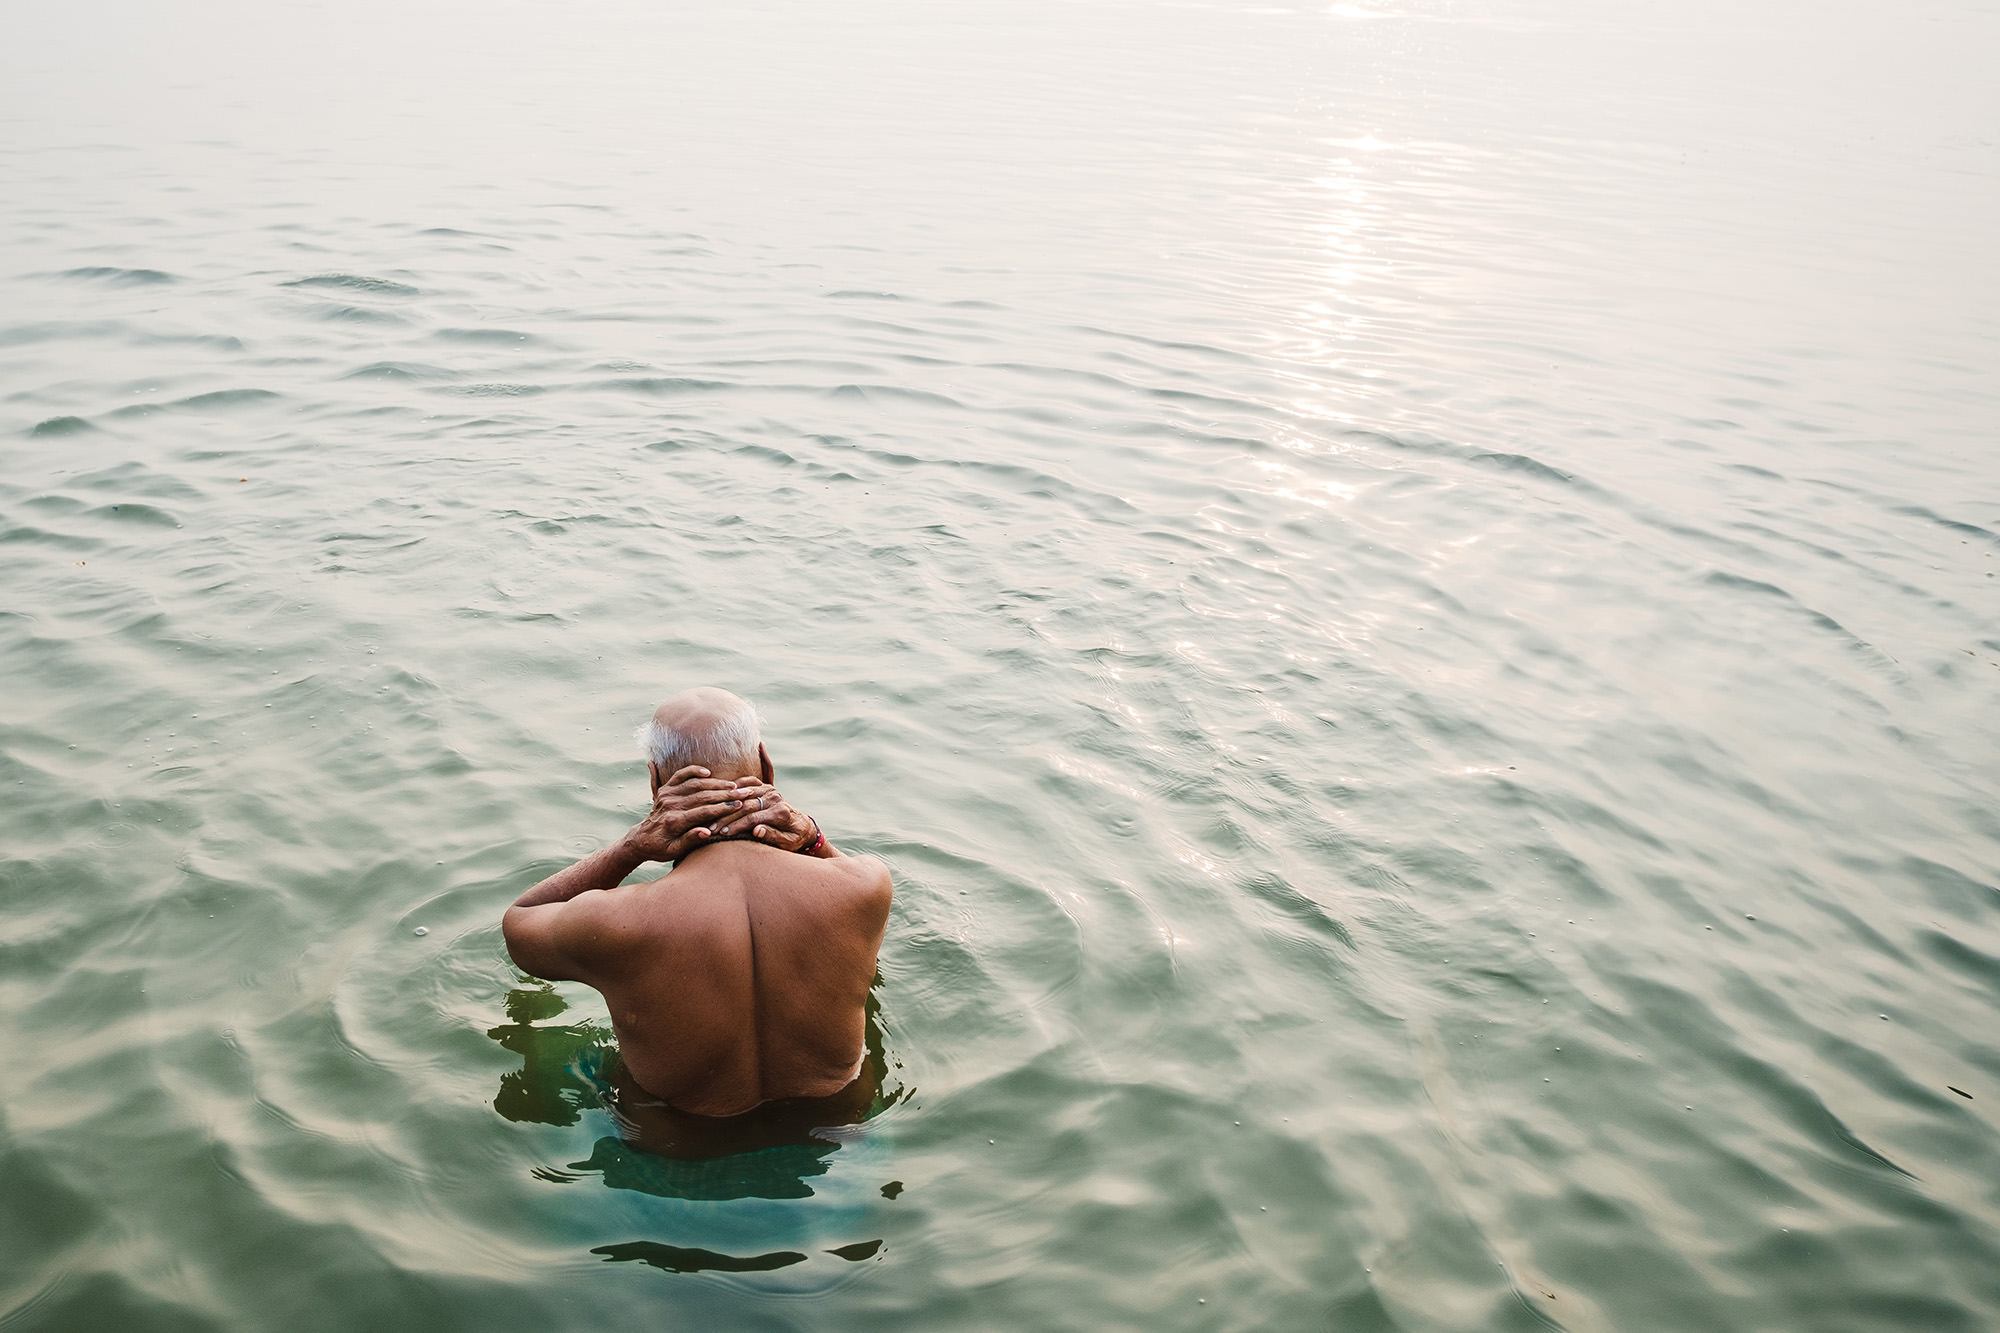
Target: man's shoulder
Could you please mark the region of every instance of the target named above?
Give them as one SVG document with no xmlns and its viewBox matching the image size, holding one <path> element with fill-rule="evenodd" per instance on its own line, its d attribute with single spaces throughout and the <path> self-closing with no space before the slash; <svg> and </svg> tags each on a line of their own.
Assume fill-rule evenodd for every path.
<svg viewBox="0 0 2000 1333">
<path fill-rule="evenodd" d="M 886 924 L 893 894 L 893 881 L 888 865 L 879 858 L 868 855 L 846 855 L 819 863 L 836 869 L 844 882 L 844 893 L 850 917 L 857 927 L 879 935 Z"/>
<path fill-rule="evenodd" d="M 695 875 L 691 866 L 655 880 L 623 886 L 597 905 L 577 933 L 589 935 L 589 942 L 581 946 L 603 965 L 623 969 L 642 959 L 657 963 L 664 960 L 719 959 L 732 953 L 748 936 L 744 888 L 727 877 Z"/>
<path fill-rule="evenodd" d="M 699 904 L 734 901 L 744 893 L 806 885 L 848 896 L 887 897 L 893 887 L 888 864 L 871 855 L 846 855 L 830 858 L 807 857 L 766 846 L 746 844 L 725 853 L 720 846 L 706 857 L 689 859 L 649 886 L 660 910 L 674 911 Z"/>
<path fill-rule="evenodd" d="M 826 859 L 812 858 L 812 863 L 843 882 L 859 893 L 887 896 L 892 890 L 892 877 L 887 863 L 880 858 L 870 854 L 847 854 Z"/>
<path fill-rule="evenodd" d="M 794 908 L 816 913 L 832 912 L 842 918 L 853 912 L 886 914 L 893 885 L 887 864 L 874 856 L 845 855 L 831 858 L 806 857 L 772 848 L 758 848 L 755 856 L 745 856 L 737 868 L 746 891 L 759 894 L 775 891 L 782 898 L 791 899 Z M 800 899 L 795 892 L 809 885 L 811 889 Z"/>
<path fill-rule="evenodd" d="M 885 900 L 893 894 L 893 878 L 888 862 L 869 853 L 845 858 L 857 864 L 857 872 L 866 884 L 881 895 Z"/>
</svg>

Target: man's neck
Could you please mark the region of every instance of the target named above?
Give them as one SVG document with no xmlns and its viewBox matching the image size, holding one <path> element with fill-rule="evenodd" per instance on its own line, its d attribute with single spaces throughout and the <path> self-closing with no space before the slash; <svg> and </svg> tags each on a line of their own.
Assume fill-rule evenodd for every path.
<svg viewBox="0 0 2000 1333">
<path fill-rule="evenodd" d="M 747 830 L 737 834 L 713 836 L 683 855 L 679 861 L 675 863 L 677 867 L 689 864 L 692 859 L 709 848 L 718 844 L 742 842 L 766 846 L 770 846 L 755 836 L 754 830 Z"/>
</svg>

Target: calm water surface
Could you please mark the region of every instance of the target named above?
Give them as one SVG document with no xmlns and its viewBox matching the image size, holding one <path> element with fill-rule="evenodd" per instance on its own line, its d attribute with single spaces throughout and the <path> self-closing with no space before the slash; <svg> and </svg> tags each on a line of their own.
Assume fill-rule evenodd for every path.
<svg viewBox="0 0 2000 1333">
<path fill-rule="evenodd" d="M 0 15 L 0 1319 L 14 1330 L 698 1329 L 1983 1330 L 2000 1324 L 2000 410 L 1996 6 L 1405 0 L 1300 7 L 1125 3 L 143 5 L 89 0 Z M 525 885 L 620 833 L 645 800 L 628 734 L 658 696 L 704 681 L 758 700 L 785 790 L 843 843 L 887 857 L 898 878 L 876 1029 L 895 1102 L 860 1130 L 694 1167 L 626 1150 L 595 1098 L 607 1037 L 592 991 L 530 984 L 508 965 L 497 916 Z"/>
</svg>

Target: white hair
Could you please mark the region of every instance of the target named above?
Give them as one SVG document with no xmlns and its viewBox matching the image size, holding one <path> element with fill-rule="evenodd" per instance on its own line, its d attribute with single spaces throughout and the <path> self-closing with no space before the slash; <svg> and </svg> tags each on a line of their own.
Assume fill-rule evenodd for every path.
<svg viewBox="0 0 2000 1333">
<path fill-rule="evenodd" d="M 653 718 L 638 727 L 633 735 L 647 761 L 658 765 L 667 776 L 692 763 L 712 768 L 756 770 L 759 762 L 762 723 L 752 703 L 735 697 L 734 706 L 704 718 L 692 726 L 669 728 Z"/>
</svg>

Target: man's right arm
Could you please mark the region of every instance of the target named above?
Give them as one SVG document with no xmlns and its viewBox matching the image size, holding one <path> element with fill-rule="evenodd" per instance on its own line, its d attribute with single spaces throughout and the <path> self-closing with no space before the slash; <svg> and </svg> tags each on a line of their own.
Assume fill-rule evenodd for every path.
<svg viewBox="0 0 2000 1333">
<path fill-rule="evenodd" d="M 521 896 L 503 915 L 503 934 L 511 957 L 526 973 L 548 979 L 583 979 L 584 959 L 601 923 L 594 919 L 603 897 L 576 902 L 581 895 L 612 891 L 633 871 L 648 861 L 675 861 L 712 838 L 711 824 L 741 808 L 737 784 L 710 778 L 706 769 L 682 769 L 657 795 L 652 811 L 617 842 L 542 880 Z"/>
<path fill-rule="evenodd" d="M 591 904 L 566 902 L 510 907 L 503 917 L 503 934 L 510 957 L 525 974 L 548 980 L 587 980 L 586 969 L 576 956 L 586 950 L 579 949 L 581 917 Z"/>
</svg>

